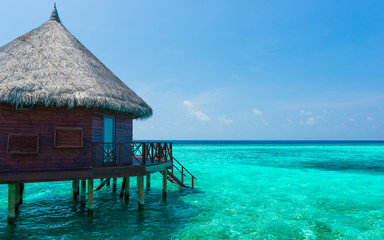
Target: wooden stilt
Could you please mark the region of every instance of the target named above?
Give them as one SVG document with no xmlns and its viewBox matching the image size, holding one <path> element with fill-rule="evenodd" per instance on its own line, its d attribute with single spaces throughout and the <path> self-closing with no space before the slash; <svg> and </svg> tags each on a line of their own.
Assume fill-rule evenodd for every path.
<svg viewBox="0 0 384 240">
<path fill-rule="evenodd" d="M 86 195 L 85 197 L 86 193 L 86 180 L 81 180 L 81 187 L 80 191 L 81 190 L 80 194 L 81 196 L 80 205 L 83 207 L 85 207 Z"/>
<path fill-rule="evenodd" d="M 73 180 L 72 182 L 73 198 L 75 200 L 77 200 L 78 196 L 78 180 Z"/>
<path fill-rule="evenodd" d="M 115 194 L 117 187 L 117 178 L 113 178 L 113 191 Z"/>
<path fill-rule="evenodd" d="M 16 184 L 8 184 L 8 224 L 12 225 L 15 224 L 16 210 Z"/>
<path fill-rule="evenodd" d="M 77 188 L 76 191 L 78 197 L 80 194 L 80 180 L 76 180 L 76 186 Z"/>
<path fill-rule="evenodd" d="M 93 216 L 93 179 L 89 179 L 88 182 L 88 216 Z"/>
<path fill-rule="evenodd" d="M 21 183 L 20 186 L 19 201 L 19 205 L 22 205 L 23 203 L 24 188 L 24 183 Z"/>
<path fill-rule="evenodd" d="M 150 187 L 150 183 L 151 177 L 150 179 L 150 175 L 149 173 L 146 177 L 146 186 L 148 190 Z"/>
<path fill-rule="evenodd" d="M 169 170 L 165 169 L 162 174 L 163 176 L 163 198 L 165 198 L 167 193 L 167 179 L 168 171 Z"/>
<path fill-rule="evenodd" d="M 110 178 L 108 178 L 107 185 L 109 188 L 110 184 Z"/>
<path fill-rule="evenodd" d="M 120 196 L 118 197 L 123 198 L 125 189 L 125 186 L 127 178 L 123 178 L 123 181 L 122 182 Z"/>
<path fill-rule="evenodd" d="M 19 210 L 19 206 L 20 190 L 20 184 L 15 184 L 16 186 L 16 191 L 15 189 L 16 193 L 15 212 L 17 213 Z"/>
<path fill-rule="evenodd" d="M 124 180 L 125 180 L 124 193 L 125 204 L 128 204 L 129 202 L 129 197 L 130 193 L 129 195 L 130 187 L 130 181 L 129 177 L 125 177 Z"/>
<path fill-rule="evenodd" d="M 144 208 L 144 177 L 142 176 L 137 176 L 138 190 L 138 206 L 139 210 L 143 210 Z"/>
</svg>

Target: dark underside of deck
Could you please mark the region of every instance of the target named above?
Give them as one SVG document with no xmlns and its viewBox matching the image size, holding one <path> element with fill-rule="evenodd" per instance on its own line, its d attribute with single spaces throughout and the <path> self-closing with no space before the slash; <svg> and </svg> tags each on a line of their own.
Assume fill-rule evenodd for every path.
<svg viewBox="0 0 384 240">
<path fill-rule="evenodd" d="M 172 162 L 170 161 L 156 163 L 143 165 L 112 166 L 83 169 L 77 170 L 55 171 L 44 171 L 22 172 L 16 172 L 0 173 L 0 184 L 20 183 L 37 182 L 62 181 L 71 180 L 89 179 L 106 178 L 124 177 L 135 176 L 143 176 L 155 172 L 163 171 L 164 169 L 172 167 Z"/>
</svg>

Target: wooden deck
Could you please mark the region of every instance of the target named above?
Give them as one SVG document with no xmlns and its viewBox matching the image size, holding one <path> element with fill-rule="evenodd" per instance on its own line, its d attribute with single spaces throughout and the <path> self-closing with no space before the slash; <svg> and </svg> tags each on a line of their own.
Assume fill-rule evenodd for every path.
<svg viewBox="0 0 384 240">
<path fill-rule="evenodd" d="M 172 143 L 168 142 L 129 142 L 127 143 L 93 143 L 92 158 L 87 160 L 88 164 L 81 168 L 69 169 L 64 170 L 56 169 L 45 170 L 41 169 L 27 171 L 23 169 L 19 171 L 3 172 L 0 171 L 0 184 L 13 184 L 20 183 L 43 182 L 57 181 L 80 180 L 104 178 L 133 177 L 131 176 L 147 176 L 152 173 L 164 171 L 166 169 L 170 170 L 168 176 L 171 182 L 175 182 L 184 187 L 187 187 L 184 180 L 186 176 L 189 180 L 193 189 L 195 177 L 179 162 L 172 156 Z M 33 157 L 30 158 L 31 162 L 33 162 Z"/>
<path fill-rule="evenodd" d="M 153 163 L 148 158 L 143 166 L 141 162 L 138 162 L 142 159 L 141 156 L 137 156 L 137 159 L 134 160 L 131 165 L 119 166 L 114 166 L 92 167 L 88 169 L 84 169 L 61 171 L 44 171 L 22 172 L 18 172 L 0 173 L 0 184 L 20 183 L 41 182 L 56 181 L 77 180 L 86 179 L 109 178 L 121 177 L 138 176 L 144 176 L 154 172 L 162 171 L 167 168 L 168 169 L 172 168 L 172 161 L 157 161 Z"/>
</svg>

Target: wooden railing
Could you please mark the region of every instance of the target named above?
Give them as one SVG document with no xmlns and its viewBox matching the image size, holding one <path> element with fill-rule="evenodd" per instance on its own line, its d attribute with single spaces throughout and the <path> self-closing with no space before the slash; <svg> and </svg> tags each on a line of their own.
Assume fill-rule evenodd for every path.
<svg viewBox="0 0 384 240">
<path fill-rule="evenodd" d="M 172 166 L 171 173 L 173 176 L 178 177 L 179 174 L 180 176 L 180 181 L 182 186 L 187 186 L 185 183 L 185 177 L 189 176 L 189 177 L 191 180 L 191 187 L 194 188 L 194 181 L 197 180 L 181 163 L 173 157 L 172 159 L 173 161 Z M 177 175 L 176 173 L 177 171 L 178 173 Z M 174 175 L 176 174 L 176 176 Z"/>
<path fill-rule="evenodd" d="M 139 142 L 117 143 L 107 143 L 101 142 L 99 143 L 93 143 L 93 167 L 115 166 L 136 165 L 145 165 L 163 162 L 168 161 L 172 161 L 172 142 Z"/>
</svg>

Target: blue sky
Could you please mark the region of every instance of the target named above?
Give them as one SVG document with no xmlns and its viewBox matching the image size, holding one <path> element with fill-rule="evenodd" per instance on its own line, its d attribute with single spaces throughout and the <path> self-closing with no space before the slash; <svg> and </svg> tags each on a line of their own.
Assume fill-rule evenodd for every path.
<svg viewBox="0 0 384 240">
<path fill-rule="evenodd" d="M 123 81 L 146 101 L 154 110 L 153 118 L 143 121 L 134 121 L 134 139 L 177 139 L 312 140 L 356 140 L 365 139 L 380 140 L 384 138 L 384 1 L 222 1 L 197 0 L 193 1 L 67 1 L 56 1 L 62 24 Z M 5 44 L 48 20 L 54 1 L 2 1 L 0 3 L 0 46 Z"/>
</svg>

